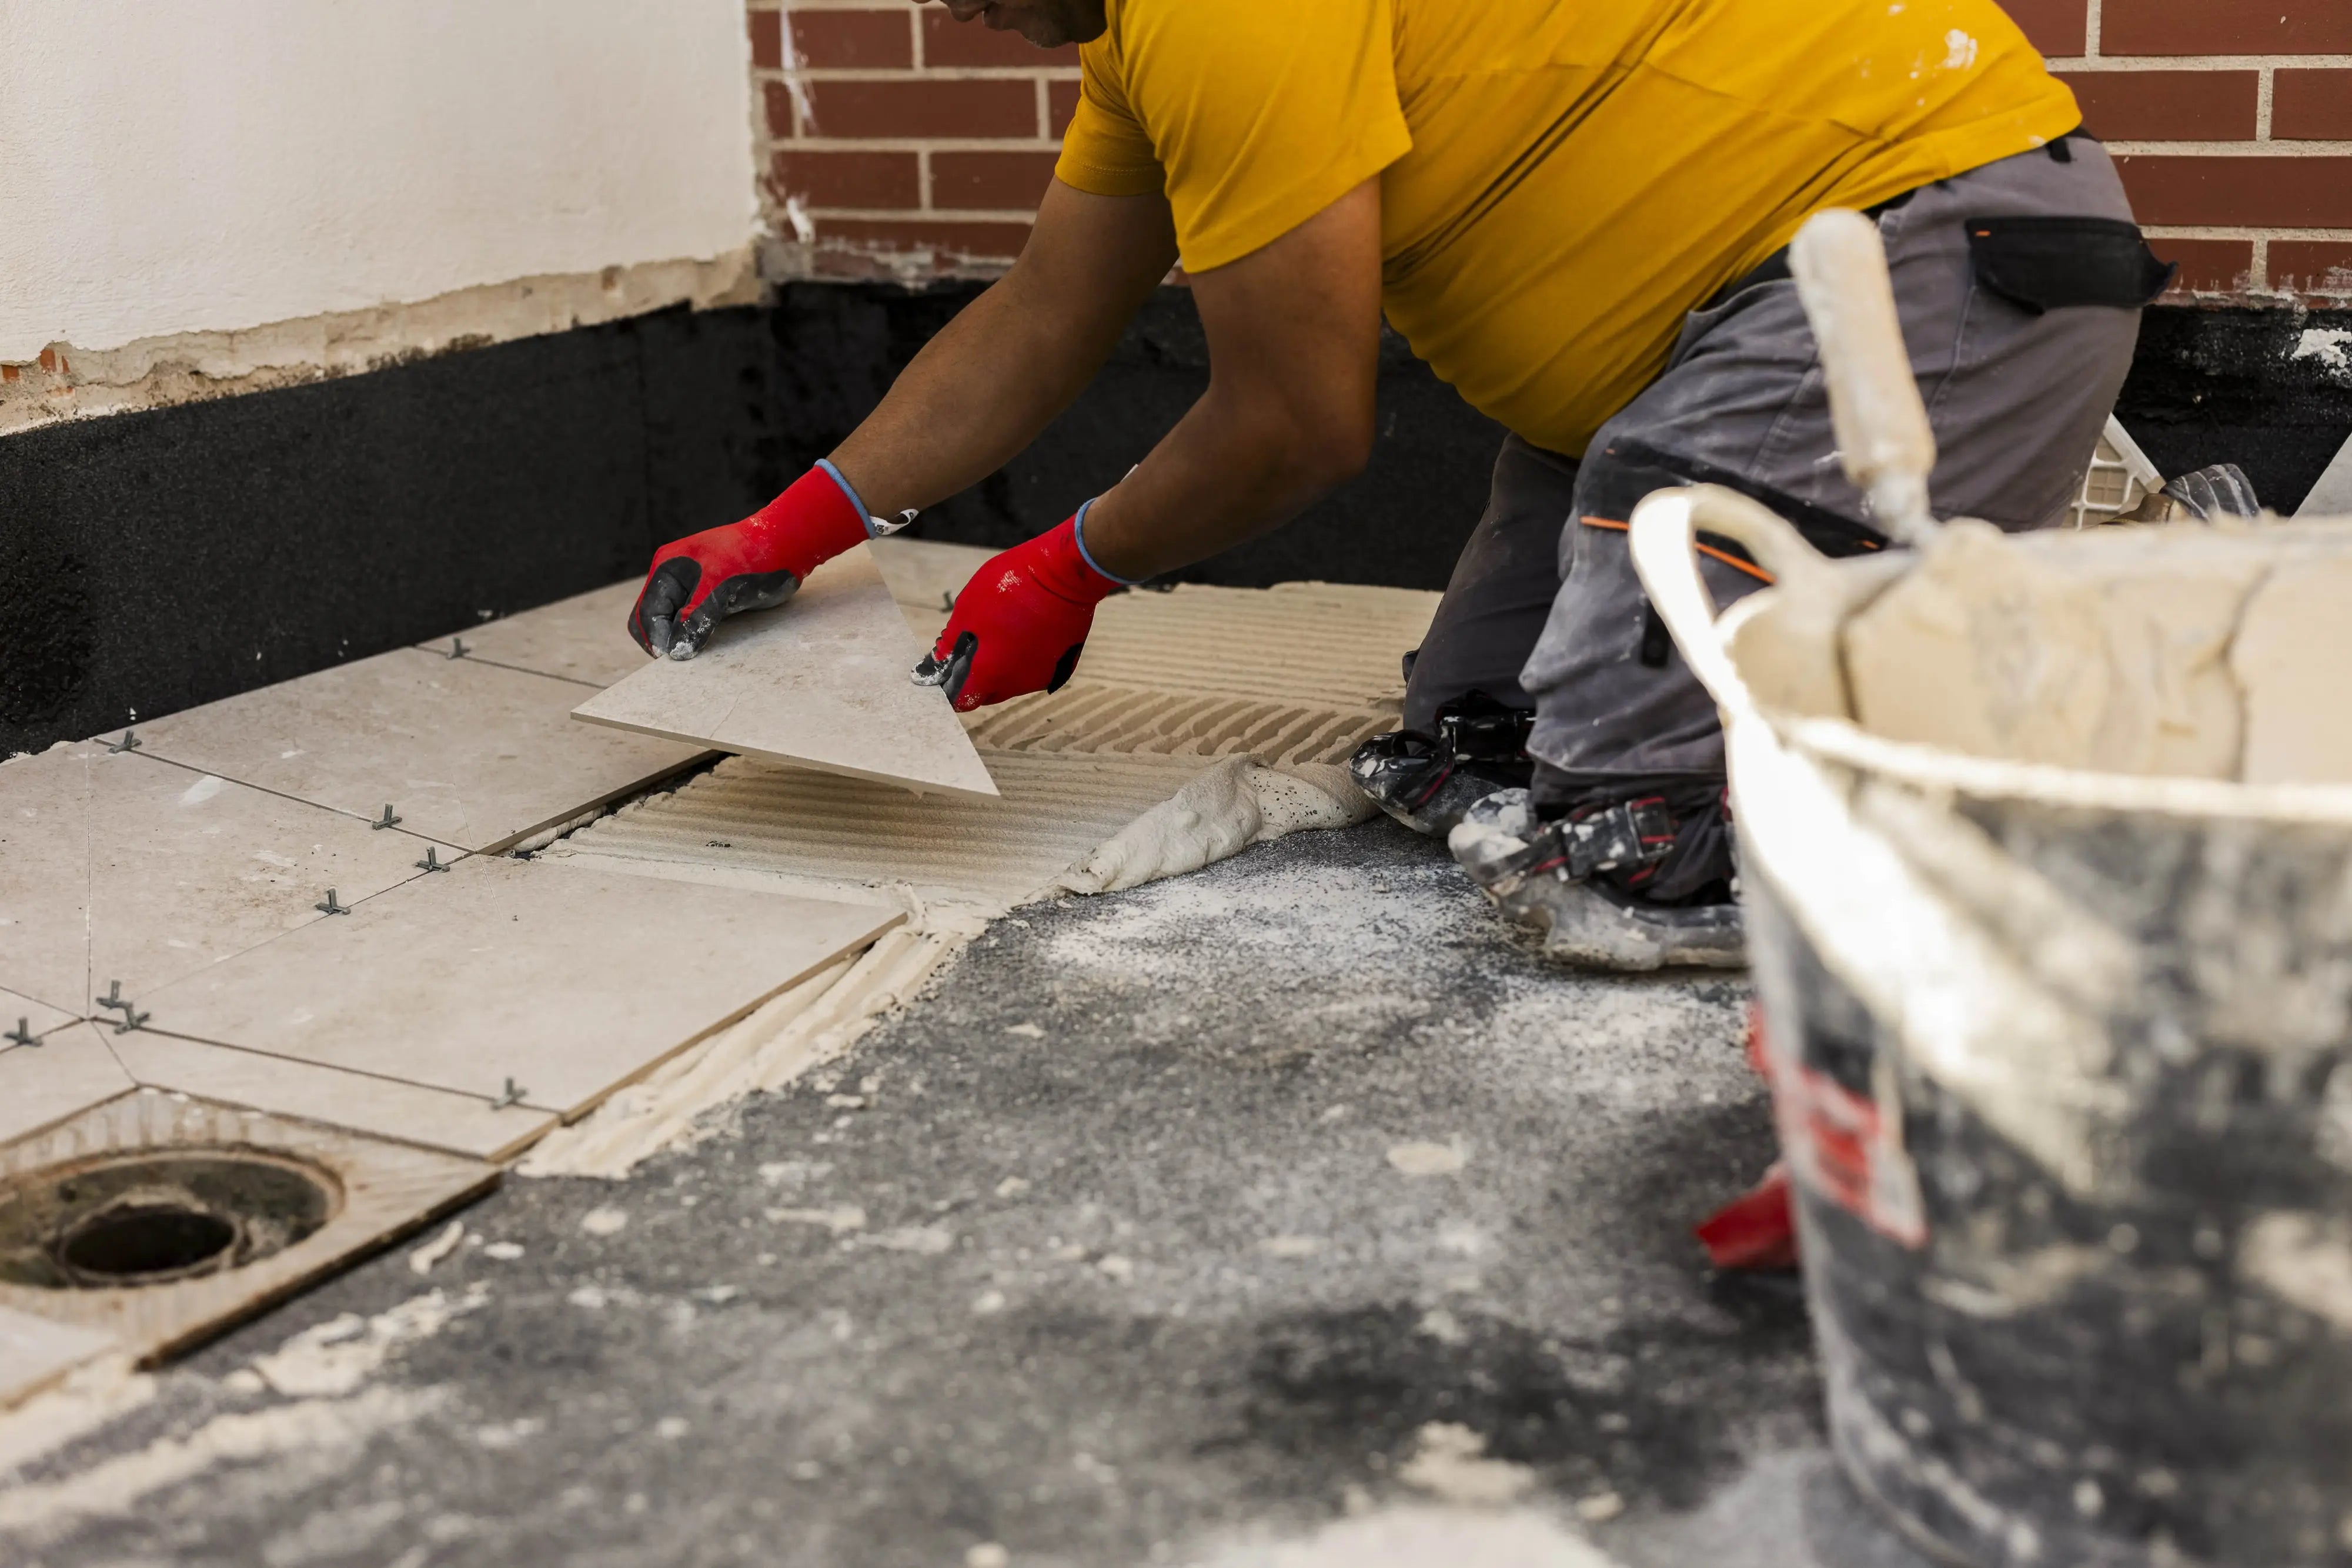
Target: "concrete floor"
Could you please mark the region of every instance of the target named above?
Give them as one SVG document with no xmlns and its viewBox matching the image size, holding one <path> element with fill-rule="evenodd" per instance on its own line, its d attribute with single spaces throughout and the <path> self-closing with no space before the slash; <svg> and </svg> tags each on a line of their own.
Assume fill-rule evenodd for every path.
<svg viewBox="0 0 2352 1568">
<path fill-rule="evenodd" d="M 151 1402 L 30 1468 L 0 1494 L 0 1561 L 28 1564 L 770 1564 L 861 1568 L 1177 1563 L 1742 1568 L 1918 1568 L 1838 1479 L 1824 1451 L 1804 1312 L 1788 1281 L 1711 1279 L 1687 1227 L 1756 1176 L 1772 1152 L 1765 1100 L 1741 1055 L 1744 978 L 1591 979 L 1553 969 L 1500 927 L 1438 849 L 1382 822 L 1266 845 L 1190 879 L 1032 910 L 994 926 L 924 1000 L 824 1076 L 730 1113 L 703 1143 L 655 1159 L 625 1183 L 514 1180 L 467 1215 L 469 1240 L 422 1275 L 403 1249 L 357 1269 L 175 1366 Z M 1449 1423 L 1483 1437 L 1486 1458 L 1435 1461 Z"/>
</svg>

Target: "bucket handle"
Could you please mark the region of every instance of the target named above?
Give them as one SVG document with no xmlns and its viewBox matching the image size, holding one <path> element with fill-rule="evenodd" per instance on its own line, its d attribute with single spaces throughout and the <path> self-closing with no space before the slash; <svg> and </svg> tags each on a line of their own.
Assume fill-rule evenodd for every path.
<svg viewBox="0 0 2352 1568">
<path fill-rule="evenodd" d="M 1653 604 L 1692 670 L 1720 706 L 1746 709 L 1754 706 L 1716 630 L 1717 609 L 1698 570 L 1697 535 L 1702 530 L 1733 539 L 1771 574 L 1779 590 L 1801 604 L 1826 604 L 1836 597 L 1831 564 L 1790 523 L 1749 497 L 1721 486 L 1702 486 L 1655 492 L 1637 506 L 1630 523 L 1630 548 L 1636 571 Z"/>
</svg>

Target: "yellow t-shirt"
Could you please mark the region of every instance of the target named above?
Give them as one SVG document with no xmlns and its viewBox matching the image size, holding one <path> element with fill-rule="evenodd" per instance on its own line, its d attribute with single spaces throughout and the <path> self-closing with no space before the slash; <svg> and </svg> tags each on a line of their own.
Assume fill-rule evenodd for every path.
<svg viewBox="0 0 2352 1568">
<path fill-rule="evenodd" d="M 1573 455 L 1663 369 L 1685 313 L 1788 243 L 1805 215 L 1829 205 L 1861 207 L 2044 143 L 2080 124 L 2075 100 L 1992 0 L 1108 0 L 1108 30 L 1082 48 L 1083 94 L 1056 168 L 1063 182 L 1099 194 L 1168 193 L 1185 267 L 1205 272 L 1260 249 L 1373 174 L 1381 177 L 1384 308 L 1391 322 L 1472 404 L 1536 444 Z"/>
</svg>

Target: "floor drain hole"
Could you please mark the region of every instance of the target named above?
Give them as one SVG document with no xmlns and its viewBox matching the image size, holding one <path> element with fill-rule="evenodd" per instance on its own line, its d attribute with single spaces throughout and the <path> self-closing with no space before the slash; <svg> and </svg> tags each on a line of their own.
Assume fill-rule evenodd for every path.
<svg viewBox="0 0 2352 1568">
<path fill-rule="evenodd" d="M 33 1171 L 0 1185 L 0 1284 L 54 1290 L 122 1290 L 158 1286 L 235 1270 L 284 1250 L 320 1230 L 343 1207 L 343 1187 L 334 1174 L 308 1161 L 248 1148 L 214 1146 L 119 1153 Z"/>
<path fill-rule="evenodd" d="M 152 1283 L 161 1277 L 188 1276 L 223 1260 L 237 1240 L 237 1227 L 220 1216 L 184 1207 L 158 1206 L 122 1207 L 90 1217 L 59 1239 L 58 1260 L 69 1274 L 124 1284 Z"/>
</svg>

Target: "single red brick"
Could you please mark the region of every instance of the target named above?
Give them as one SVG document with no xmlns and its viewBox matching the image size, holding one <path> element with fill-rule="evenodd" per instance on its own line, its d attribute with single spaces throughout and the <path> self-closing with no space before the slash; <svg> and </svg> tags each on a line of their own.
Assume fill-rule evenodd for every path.
<svg viewBox="0 0 2352 1568">
<path fill-rule="evenodd" d="M 821 81 L 810 83 L 815 133 L 826 136 L 926 138 L 971 137 L 1034 138 L 1039 132 L 1035 87 L 1026 80 L 977 79 L 923 79 L 890 81 Z"/>
<path fill-rule="evenodd" d="M 1051 181 L 1057 155 L 1052 152 L 935 152 L 931 156 L 931 206 L 942 210 L 982 210 L 1035 209 Z"/>
<path fill-rule="evenodd" d="M 2026 34 L 2030 42 L 2045 56 L 2079 57 L 2087 52 L 2087 0 L 2000 0 L 2003 8 Z"/>
<path fill-rule="evenodd" d="M 0 382 L 13 382 L 18 380 L 21 373 L 17 366 L 11 364 L 0 364 Z"/>
<path fill-rule="evenodd" d="M 2087 130 L 2105 140 L 2251 141 L 2257 131 L 2260 78 L 2255 71 L 2158 70 L 2058 73 L 2076 95 Z"/>
<path fill-rule="evenodd" d="M 771 80 L 763 84 L 764 116 L 771 136 L 780 139 L 790 139 L 795 135 L 793 95 L 788 86 L 782 82 Z"/>
<path fill-rule="evenodd" d="M 2144 224 L 2170 226 L 2211 225 L 2284 227 L 2352 227 L 2352 157 L 2207 156 L 2168 155 L 2119 156 L 2116 161 L 2137 217 Z"/>
<path fill-rule="evenodd" d="M 2300 241 L 2273 240 L 2269 246 L 2268 279 L 2271 287 L 2310 298 L 2352 299 L 2352 241 Z"/>
<path fill-rule="evenodd" d="M 908 68 L 914 64 L 909 6 L 887 10 L 797 10 L 790 15 L 791 36 L 798 64 L 812 68 Z"/>
<path fill-rule="evenodd" d="M 2243 287 L 2252 276 L 2254 248 L 2251 240 L 2168 239 L 2150 239 L 2150 247 L 2163 261 L 2179 263 L 2180 270 L 2168 298 L 2197 292 L 2234 292 Z"/>
<path fill-rule="evenodd" d="M 1048 83 L 1048 135 L 1057 140 L 1064 136 L 1076 111 L 1081 94 L 1081 83 L 1074 80 L 1053 80 Z"/>
<path fill-rule="evenodd" d="M 1023 68 L 1077 66 L 1079 54 L 1075 45 L 1046 50 L 1034 47 L 1016 32 L 989 30 L 982 22 L 959 23 L 945 9 L 925 6 L 919 16 L 925 68 Z"/>
<path fill-rule="evenodd" d="M 2352 54 L 2352 6 L 2344 0 L 2105 0 L 2102 15 L 2101 48 L 2108 56 L 2177 56 L 2215 54 Z"/>
<path fill-rule="evenodd" d="M 2273 136 L 2284 140 L 2352 140 L 2352 69 L 2281 68 L 2273 76 Z"/>
<path fill-rule="evenodd" d="M 818 224 L 818 245 L 845 244 L 869 250 L 901 251 L 925 249 L 978 260 L 1008 260 L 1017 256 L 1026 240 L 1031 225 L 1020 223 L 949 220 L 828 219 Z"/>
<path fill-rule="evenodd" d="M 55 373 L 59 370 L 59 360 L 54 350 L 44 348 L 37 356 L 37 362 L 41 369 Z"/>
<path fill-rule="evenodd" d="M 804 144 L 789 151 L 778 151 L 771 160 L 771 183 L 780 195 L 797 195 L 814 207 L 916 208 L 921 207 L 919 158 L 913 152 L 812 151 Z"/>
<path fill-rule="evenodd" d="M 772 10 L 751 10 L 748 18 L 752 63 L 756 68 L 781 68 L 782 60 L 781 13 Z"/>
</svg>

